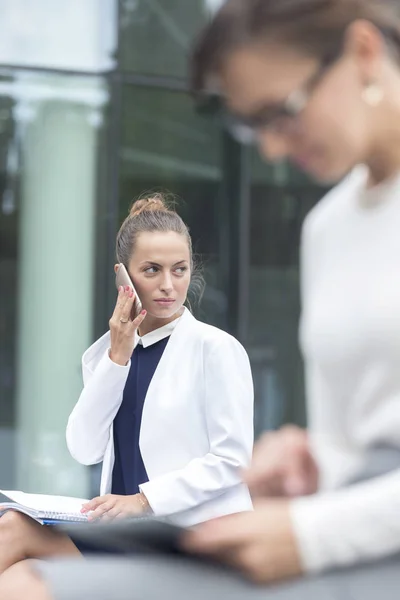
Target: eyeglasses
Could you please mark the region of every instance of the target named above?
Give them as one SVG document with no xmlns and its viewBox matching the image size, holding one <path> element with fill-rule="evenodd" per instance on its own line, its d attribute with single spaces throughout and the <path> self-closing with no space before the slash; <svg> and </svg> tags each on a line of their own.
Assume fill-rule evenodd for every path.
<svg viewBox="0 0 400 600">
<path fill-rule="evenodd" d="M 301 87 L 293 91 L 280 106 L 271 107 L 267 106 L 260 110 L 253 116 L 245 117 L 231 113 L 224 113 L 223 118 L 226 127 L 237 141 L 247 144 L 255 143 L 259 130 L 267 130 L 284 134 L 289 134 L 296 130 L 298 125 L 298 118 L 305 109 L 309 103 L 313 94 L 327 72 L 337 60 L 339 55 L 337 54 L 322 61 L 316 71 L 306 81 Z"/>
</svg>

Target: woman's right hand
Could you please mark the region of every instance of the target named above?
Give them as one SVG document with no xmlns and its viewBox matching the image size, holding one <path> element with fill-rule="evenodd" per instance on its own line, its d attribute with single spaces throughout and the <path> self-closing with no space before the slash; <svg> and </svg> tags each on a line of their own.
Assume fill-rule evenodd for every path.
<svg viewBox="0 0 400 600">
<path fill-rule="evenodd" d="M 135 344 L 135 334 L 146 316 L 146 311 L 144 310 L 133 320 L 131 320 L 132 309 L 135 299 L 135 295 L 133 291 L 129 286 L 124 287 L 120 286 L 118 296 L 114 312 L 109 322 L 111 341 L 110 359 L 117 364 L 122 366 L 126 366 L 131 358 Z"/>
<path fill-rule="evenodd" d="M 254 497 L 294 497 L 316 493 L 318 488 L 319 470 L 311 450 L 307 431 L 297 427 L 289 425 L 277 431 L 265 433 L 255 446 L 251 468 L 244 474 L 244 479 Z"/>
</svg>

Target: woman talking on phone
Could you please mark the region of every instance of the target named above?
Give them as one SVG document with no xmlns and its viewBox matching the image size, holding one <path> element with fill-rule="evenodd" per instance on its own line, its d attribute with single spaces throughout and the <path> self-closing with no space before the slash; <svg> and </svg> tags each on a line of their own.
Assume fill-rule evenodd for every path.
<svg viewBox="0 0 400 600">
<path fill-rule="evenodd" d="M 135 292 L 128 279 L 119 289 L 116 306 L 110 322 L 110 331 L 93 345 L 83 356 L 85 388 L 69 420 L 66 440 L 72 456 L 84 464 L 103 463 L 101 493 L 110 495 L 95 499 L 85 507 L 94 517 L 113 518 L 150 512 L 157 516 L 169 517 L 178 524 L 191 525 L 222 515 L 251 509 L 250 493 L 240 479 L 240 470 L 250 462 L 253 439 L 253 397 L 252 380 L 248 357 L 239 343 L 226 333 L 196 320 L 184 305 L 193 273 L 193 259 L 191 241 L 187 227 L 176 213 L 166 208 L 160 195 L 135 202 L 117 237 L 116 254 L 120 269 L 130 276 Z M 140 299 L 142 309 L 137 317 L 134 304 Z"/>
<path fill-rule="evenodd" d="M 102 462 L 101 495 L 83 507 L 83 512 L 90 512 L 90 519 L 112 519 L 148 514 L 167 518 L 174 523 L 189 526 L 223 515 L 251 510 L 252 504 L 247 486 L 241 482 L 241 471 L 249 466 L 253 444 L 253 386 L 248 356 L 239 342 L 225 332 L 196 320 L 185 306 L 194 268 L 191 239 L 187 227 L 177 213 L 167 208 L 161 195 L 157 194 L 134 203 L 117 236 L 117 280 L 125 279 L 125 286 L 119 286 L 117 302 L 109 324 L 109 331 L 86 351 L 83 357 L 84 388 L 67 424 L 67 443 L 72 456 L 82 464 L 91 465 Z M 8 512 L 0 520 L 0 573 L 22 559 L 76 555 L 80 552 L 69 538 L 16 512 Z"/>
</svg>

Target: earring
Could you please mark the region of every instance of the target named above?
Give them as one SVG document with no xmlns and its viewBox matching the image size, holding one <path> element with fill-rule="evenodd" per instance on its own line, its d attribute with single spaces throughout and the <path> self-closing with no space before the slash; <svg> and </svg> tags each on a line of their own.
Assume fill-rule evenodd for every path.
<svg viewBox="0 0 400 600">
<path fill-rule="evenodd" d="M 372 107 L 376 107 L 380 105 L 384 97 L 384 93 L 382 89 L 378 84 L 374 83 L 369 83 L 364 89 L 362 93 L 362 98 L 366 104 Z"/>
</svg>

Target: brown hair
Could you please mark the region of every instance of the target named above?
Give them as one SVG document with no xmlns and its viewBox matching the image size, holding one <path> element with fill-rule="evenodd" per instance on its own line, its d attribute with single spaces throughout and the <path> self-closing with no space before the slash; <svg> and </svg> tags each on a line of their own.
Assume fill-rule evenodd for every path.
<svg viewBox="0 0 400 600">
<path fill-rule="evenodd" d="M 192 242 L 188 227 L 174 209 L 174 199 L 169 195 L 158 193 L 152 193 L 141 197 L 134 202 L 127 217 L 122 224 L 116 238 L 116 256 L 118 263 L 123 263 L 127 269 L 139 235 L 145 232 L 174 232 L 186 238 L 190 254 L 192 277 L 189 291 L 199 303 L 204 291 L 204 281 L 201 273 L 201 269 L 193 255 Z"/>
<path fill-rule="evenodd" d="M 340 51 L 346 29 L 356 20 L 361 19 L 370 21 L 382 32 L 396 57 L 400 61 L 400 0 L 227 0 L 211 22 L 203 31 L 195 46 L 192 58 L 192 87 L 195 93 L 206 91 L 211 77 L 219 74 L 226 58 L 231 52 L 249 45 L 266 41 L 280 42 L 294 46 L 306 54 L 326 58 Z"/>
</svg>

